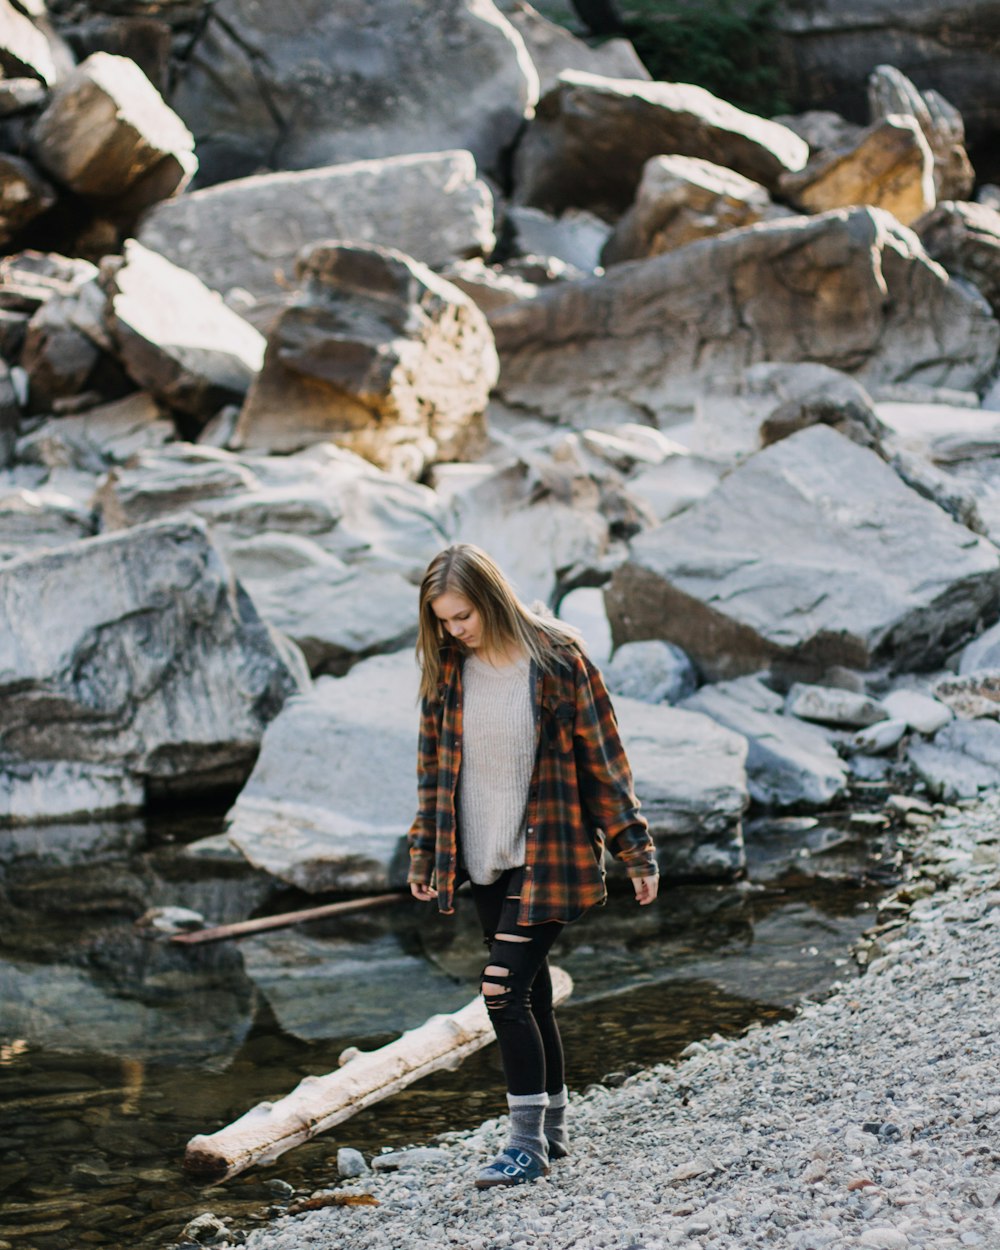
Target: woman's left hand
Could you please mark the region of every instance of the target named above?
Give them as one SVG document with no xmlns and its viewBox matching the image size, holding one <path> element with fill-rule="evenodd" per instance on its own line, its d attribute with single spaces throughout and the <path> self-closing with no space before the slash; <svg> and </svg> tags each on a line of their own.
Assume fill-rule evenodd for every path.
<svg viewBox="0 0 1000 1250">
<path fill-rule="evenodd" d="M 637 902 L 642 906 L 652 903 L 657 898 L 659 879 L 658 875 L 647 875 L 632 878 Z"/>
</svg>

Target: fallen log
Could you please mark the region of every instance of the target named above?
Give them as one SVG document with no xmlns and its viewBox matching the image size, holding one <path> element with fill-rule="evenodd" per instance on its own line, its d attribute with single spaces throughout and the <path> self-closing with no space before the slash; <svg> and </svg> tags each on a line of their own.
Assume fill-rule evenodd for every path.
<svg viewBox="0 0 1000 1250">
<path fill-rule="evenodd" d="M 262 1102 L 231 1124 L 210 1135 L 197 1135 L 188 1142 L 184 1160 L 184 1170 L 198 1179 L 217 1182 L 230 1178 L 256 1164 L 269 1164 L 288 1151 L 436 1070 L 452 1069 L 493 1039 L 493 1031 L 483 999 L 478 997 L 454 1013 L 435 1016 L 390 1044 L 368 1053 L 351 1048 L 341 1055 L 341 1067 L 333 1073 L 306 1077 L 290 1094 L 274 1103 Z M 563 969 L 552 968 L 554 1001 L 558 1004 L 568 998 L 572 990 L 572 979 Z"/>
<path fill-rule="evenodd" d="M 171 935 L 171 942 L 182 944 L 198 944 L 221 940 L 290 926 L 327 917 L 399 902 L 410 897 L 409 893 L 398 892 L 349 900 L 237 922 Z"/>
</svg>

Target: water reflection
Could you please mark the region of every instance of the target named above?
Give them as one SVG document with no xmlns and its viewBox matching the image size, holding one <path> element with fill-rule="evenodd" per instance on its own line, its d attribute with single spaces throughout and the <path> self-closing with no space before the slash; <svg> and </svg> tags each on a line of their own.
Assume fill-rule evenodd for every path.
<svg viewBox="0 0 1000 1250">
<path fill-rule="evenodd" d="M 138 822 L 3 833 L 0 837 L 0 1237 L 19 1250 L 78 1250 L 79 1245 L 161 1247 L 176 1238 L 187 1219 L 208 1208 L 245 1226 L 276 1203 L 267 1181 L 277 1176 L 306 1191 L 331 1182 L 337 1147 L 346 1144 L 371 1152 L 468 1126 L 504 1110 L 498 1055 L 489 1047 L 453 1073 L 439 1073 L 278 1161 L 207 1193 L 185 1179 L 179 1167 L 187 1139 L 232 1121 L 255 1103 L 290 1091 L 305 1075 L 332 1070 L 345 1045 L 378 1046 L 436 1012 L 452 1010 L 474 995 L 484 954 L 470 901 L 451 920 L 413 903 L 211 946 L 177 947 L 135 928 L 134 921 L 150 907 L 181 905 L 221 922 L 301 904 L 221 848 L 192 857 L 181 840 L 217 829 L 210 820 L 149 829 Z M 864 843 L 844 829 L 809 827 L 748 830 L 748 853 L 759 880 L 723 887 L 667 889 L 657 907 L 638 909 L 623 882 L 608 906 L 565 931 L 555 958 L 575 979 L 574 999 L 561 1013 L 573 1087 L 674 1057 L 693 1037 L 742 1032 L 752 1021 L 773 1019 L 843 974 L 847 946 L 868 923 L 877 878 L 894 853 L 885 836 Z"/>
</svg>

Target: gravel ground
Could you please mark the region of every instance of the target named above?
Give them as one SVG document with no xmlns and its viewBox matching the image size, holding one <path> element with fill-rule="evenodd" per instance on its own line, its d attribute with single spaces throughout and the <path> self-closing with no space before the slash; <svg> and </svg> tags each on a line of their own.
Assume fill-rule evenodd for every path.
<svg viewBox="0 0 1000 1250">
<path fill-rule="evenodd" d="M 691 1045 L 679 1063 L 642 1072 L 617 1089 L 595 1088 L 571 1099 L 572 1157 L 553 1164 L 549 1178 L 514 1190 L 475 1191 L 474 1170 L 502 1144 L 504 1120 L 488 1122 L 472 1133 L 450 1135 L 397 1168 L 341 1182 L 336 1192 L 373 1194 L 379 1205 L 332 1207 L 282 1219 L 249 1235 L 250 1250 L 428 1250 L 454 1246 L 466 1250 L 619 1250 L 681 1246 L 695 1250 L 746 1250 L 758 1246 L 797 1250 L 945 1250 L 969 1246 L 1000 1250 L 1000 1046 L 995 1005 L 1000 969 L 1000 808 L 1000 797 L 943 819 L 924 839 L 921 876 L 882 908 L 883 929 L 861 955 L 869 960 L 865 976 L 842 983 L 823 1003 L 806 1003 L 790 1023 L 754 1029 L 738 1041 L 715 1038 Z"/>
</svg>

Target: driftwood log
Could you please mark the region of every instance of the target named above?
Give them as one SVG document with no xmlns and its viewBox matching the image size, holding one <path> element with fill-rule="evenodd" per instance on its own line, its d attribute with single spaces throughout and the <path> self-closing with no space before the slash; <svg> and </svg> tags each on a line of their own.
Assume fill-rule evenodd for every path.
<svg viewBox="0 0 1000 1250">
<path fill-rule="evenodd" d="M 342 1054 L 340 1069 L 327 1075 L 306 1077 L 290 1094 L 275 1103 L 261 1102 L 236 1121 L 210 1135 L 197 1135 L 188 1142 L 184 1159 L 185 1170 L 197 1178 L 215 1182 L 225 1180 L 254 1165 L 271 1163 L 291 1148 L 301 1144 L 434 1071 L 456 1068 L 465 1058 L 490 1042 L 494 1035 L 483 999 L 478 997 L 454 1013 L 435 1016 L 380 1049 L 365 1053 L 352 1048 Z M 552 968 L 554 1000 L 557 1004 L 569 997 L 573 980 L 563 969 Z"/>
<path fill-rule="evenodd" d="M 308 922 L 409 900 L 409 893 L 397 892 L 321 905 L 315 907 L 171 935 L 171 942 L 183 945 L 200 944 L 249 935 Z"/>
</svg>

